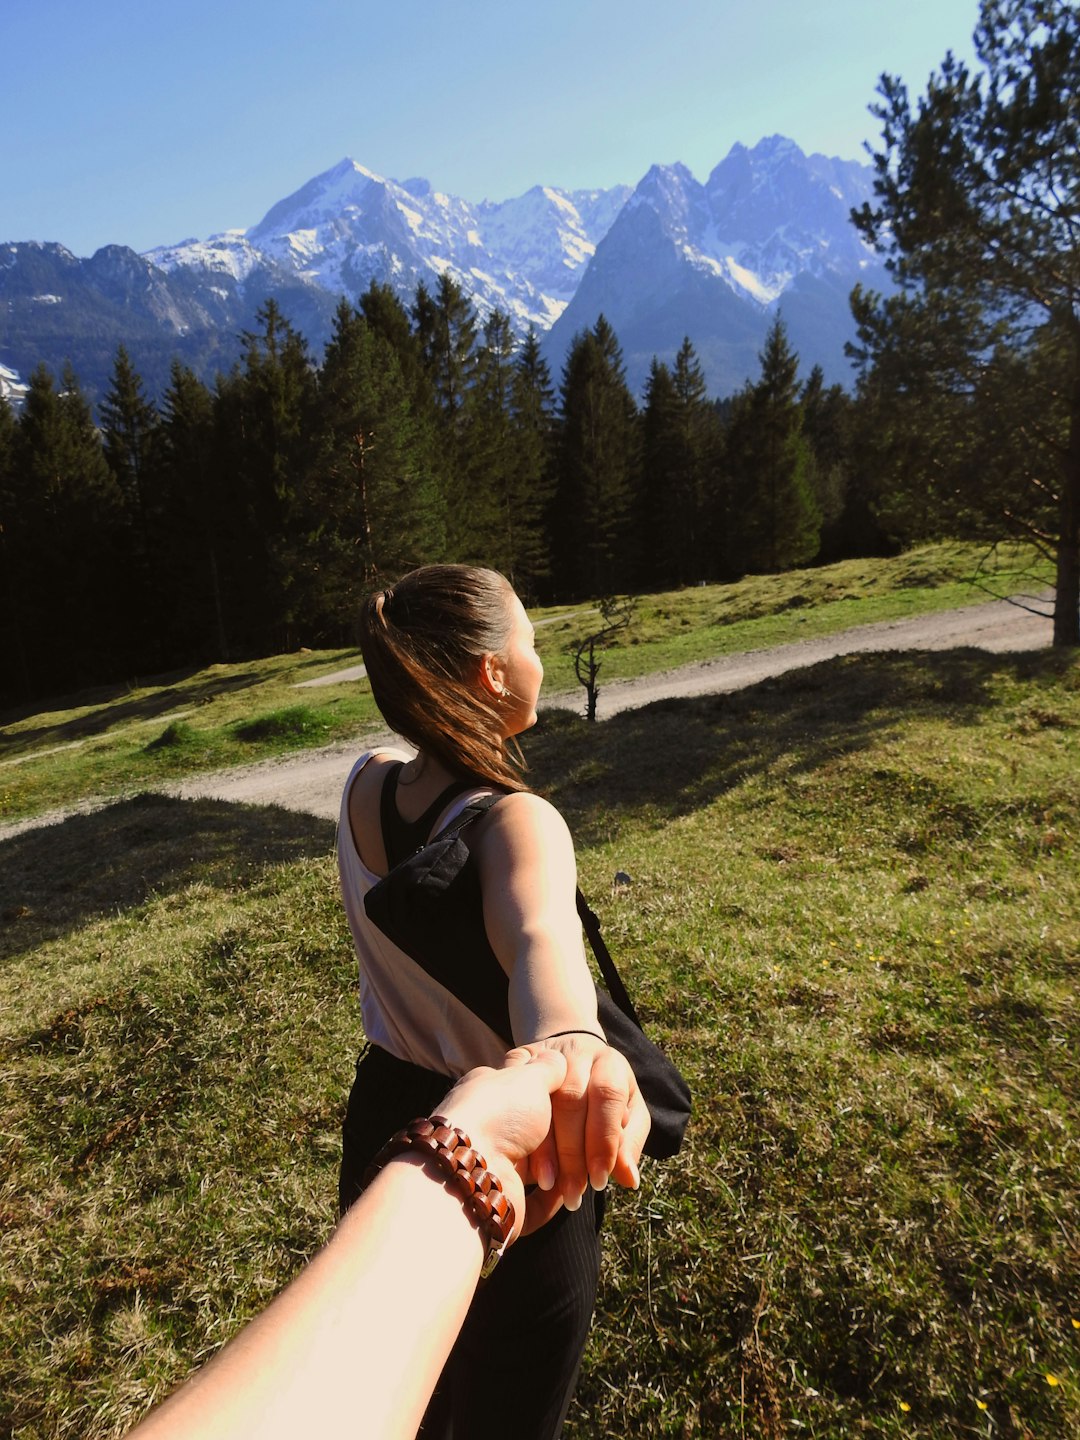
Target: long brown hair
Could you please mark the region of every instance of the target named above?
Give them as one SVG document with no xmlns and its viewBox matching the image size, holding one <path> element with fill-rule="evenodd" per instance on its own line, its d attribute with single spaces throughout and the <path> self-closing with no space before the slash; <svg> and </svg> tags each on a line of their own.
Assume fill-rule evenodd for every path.
<svg viewBox="0 0 1080 1440">
<path fill-rule="evenodd" d="M 477 679 L 479 663 L 485 654 L 502 654 L 510 637 L 512 586 L 499 572 L 474 566 L 443 564 L 424 566 L 408 573 L 392 587 L 372 593 L 363 605 L 360 622 L 360 643 L 374 699 L 387 724 L 416 747 L 438 759 L 448 770 L 509 791 L 527 789 L 519 774 L 524 762 L 515 741 L 511 751 L 502 736 L 498 708 L 484 697 Z"/>
</svg>

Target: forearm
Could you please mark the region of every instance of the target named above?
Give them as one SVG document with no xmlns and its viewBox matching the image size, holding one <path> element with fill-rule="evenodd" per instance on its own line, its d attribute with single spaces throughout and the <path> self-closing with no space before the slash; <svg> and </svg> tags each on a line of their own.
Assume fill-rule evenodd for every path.
<svg viewBox="0 0 1080 1440">
<path fill-rule="evenodd" d="M 583 953 L 579 931 L 562 936 L 549 933 L 524 934 L 519 938 L 509 969 L 508 1002 L 510 1019 L 515 1043 L 523 1044 L 562 1032 L 585 1029 L 602 1036 L 597 1016 L 596 990 Z"/>
<path fill-rule="evenodd" d="M 403 1156 L 386 1165 L 337 1229 L 327 1246 L 272 1304 L 204 1370 L 138 1429 L 138 1440 L 171 1440 L 196 1435 L 202 1440 L 272 1440 L 306 1434 L 361 1434 L 374 1440 L 415 1435 L 429 1395 L 468 1309 L 484 1258 L 485 1242 L 455 1194 L 424 1172 L 421 1157 Z"/>
</svg>

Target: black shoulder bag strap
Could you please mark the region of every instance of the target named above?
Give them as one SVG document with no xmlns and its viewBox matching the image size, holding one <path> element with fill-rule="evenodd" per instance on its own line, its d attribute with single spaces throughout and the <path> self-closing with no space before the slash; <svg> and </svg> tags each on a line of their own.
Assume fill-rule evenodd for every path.
<svg viewBox="0 0 1080 1440">
<path fill-rule="evenodd" d="M 652 1126 L 643 1152 L 659 1159 L 668 1158 L 680 1150 L 691 1109 L 691 1095 L 685 1079 L 671 1061 L 645 1033 L 601 934 L 599 922 L 579 890 L 576 896 L 577 910 L 603 976 L 607 992 L 597 986 L 598 1019 L 609 1043 L 621 1052 L 630 1063 L 652 1118 Z"/>
<path fill-rule="evenodd" d="M 579 917 L 598 963 L 610 995 L 621 1010 L 641 1029 L 640 1021 L 603 938 L 598 918 L 589 906 L 579 887 L 576 892 L 576 904 Z"/>
</svg>

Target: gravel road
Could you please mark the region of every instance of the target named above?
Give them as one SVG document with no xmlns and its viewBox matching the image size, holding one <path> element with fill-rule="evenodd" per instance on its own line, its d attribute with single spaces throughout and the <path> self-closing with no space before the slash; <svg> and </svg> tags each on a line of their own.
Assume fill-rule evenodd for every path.
<svg viewBox="0 0 1080 1440">
<path fill-rule="evenodd" d="M 933 650 L 970 646 L 996 652 L 1036 649 L 1052 643 L 1052 620 L 1001 600 L 975 606 L 857 627 L 820 639 L 813 639 L 695 664 L 633 680 L 615 681 L 600 687 L 598 713 L 601 721 L 622 710 L 640 707 L 659 699 L 734 690 L 791 670 L 856 651 Z M 242 803 L 274 804 L 326 818 L 337 817 L 343 783 L 356 756 L 371 745 L 387 743 L 392 739 L 385 731 L 359 736 L 348 743 L 196 777 L 162 789 L 181 798 L 216 798 Z M 0 827 L 0 840 L 39 825 L 61 822 L 69 812 L 56 812 Z M 579 707 L 583 700 L 581 692 L 542 699 L 541 705 Z M 86 811 L 111 802 L 90 800 L 76 809 Z"/>
</svg>

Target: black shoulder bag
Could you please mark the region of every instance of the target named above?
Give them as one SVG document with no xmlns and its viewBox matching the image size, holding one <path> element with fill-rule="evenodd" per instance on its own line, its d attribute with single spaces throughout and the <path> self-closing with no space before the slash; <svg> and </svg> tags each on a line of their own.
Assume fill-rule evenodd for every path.
<svg viewBox="0 0 1080 1440">
<path fill-rule="evenodd" d="M 503 989 L 506 979 L 485 937 L 478 873 L 461 831 L 503 797 L 491 794 L 472 802 L 438 835 L 396 866 L 365 895 L 365 912 L 378 929 L 512 1045 L 505 1003 L 492 1009 L 489 986 L 482 977 L 496 966 Z M 609 1043 L 629 1060 L 653 1121 L 643 1152 L 659 1160 L 676 1154 L 681 1146 L 691 1108 L 690 1092 L 684 1077 L 658 1046 L 646 1036 L 601 935 L 599 922 L 578 890 L 577 909 L 608 989 L 597 986 L 599 1020 Z M 467 935 L 472 953 L 468 967 L 455 965 L 448 940 Z"/>
</svg>

